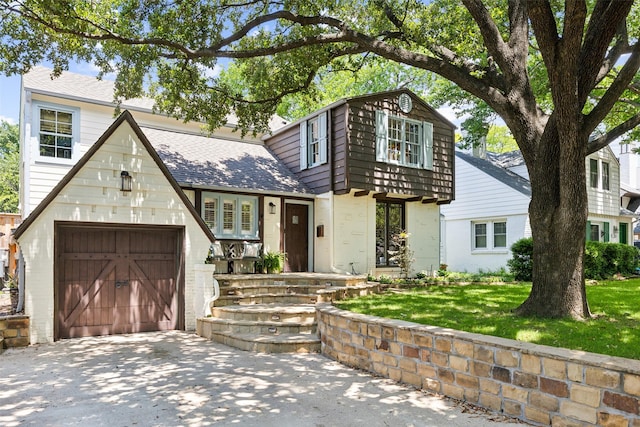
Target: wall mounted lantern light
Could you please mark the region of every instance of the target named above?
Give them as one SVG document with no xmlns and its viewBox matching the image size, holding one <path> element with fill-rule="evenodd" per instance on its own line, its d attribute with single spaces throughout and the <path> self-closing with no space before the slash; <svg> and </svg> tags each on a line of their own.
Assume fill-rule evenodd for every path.
<svg viewBox="0 0 640 427">
<path fill-rule="evenodd" d="M 130 174 L 126 171 L 122 171 L 120 175 L 121 177 L 121 189 L 119 189 L 123 192 L 130 192 L 132 189 L 132 178 Z"/>
<path fill-rule="evenodd" d="M 269 213 L 271 214 L 275 214 L 276 212 L 276 206 L 273 202 L 269 202 Z"/>
</svg>

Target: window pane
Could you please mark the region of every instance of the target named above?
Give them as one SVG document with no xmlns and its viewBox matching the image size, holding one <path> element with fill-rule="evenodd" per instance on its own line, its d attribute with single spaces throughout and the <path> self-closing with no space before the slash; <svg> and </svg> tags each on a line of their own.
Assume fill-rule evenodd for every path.
<svg viewBox="0 0 640 427">
<path fill-rule="evenodd" d="M 474 224 L 474 228 L 475 248 L 487 248 L 487 224 L 482 224 Z"/>
<path fill-rule="evenodd" d="M 241 205 L 241 232 L 244 234 L 252 234 L 254 230 L 253 229 L 253 204 L 249 201 L 243 201 Z"/>
<path fill-rule="evenodd" d="M 609 190 L 609 163 L 604 163 L 603 161 L 602 166 L 602 186 L 603 190 Z"/>
<path fill-rule="evenodd" d="M 389 161 L 400 162 L 402 157 L 402 129 L 403 125 L 402 121 L 394 118 L 390 118 L 388 125 L 388 150 L 387 157 Z"/>
<path fill-rule="evenodd" d="M 58 112 L 57 116 L 57 120 L 58 124 L 57 132 L 62 134 L 71 135 L 72 123 L 72 114 L 64 112 Z"/>
<path fill-rule="evenodd" d="M 393 237 L 401 232 L 402 230 L 403 205 L 393 203 L 388 203 L 388 208 L 387 240 L 387 255 L 390 259 L 399 249 L 398 245 L 394 243 Z M 389 265 L 397 265 L 397 261 L 388 260 Z"/>
<path fill-rule="evenodd" d="M 71 159 L 71 151 L 70 149 L 58 148 L 56 151 L 57 154 L 56 157 L 61 158 L 67 159 Z"/>
<path fill-rule="evenodd" d="M 591 225 L 590 230 L 591 231 L 590 236 L 590 240 L 593 241 L 600 241 L 600 234 L 599 225 Z"/>
<path fill-rule="evenodd" d="M 591 188 L 597 188 L 598 186 L 598 161 L 595 159 L 590 159 L 590 184 Z"/>
<path fill-rule="evenodd" d="M 386 204 L 381 203 L 377 203 L 376 206 L 376 264 L 381 265 L 386 265 Z"/>
<path fill-rule="evenodd" d="M 506 239 L 507 241 L 506 228 L 506 222 L 495 222 L 494 225 L 494 247 L 504 248 L 507 246 Z"/>
<path fill-rule="evenodd" d="M 404 216 L 404 204 L 398 203 L 391 203 L 383 201 L 376 202 L 376 264 L 383 266 L 397 265 L 397 263 L 389 260 L 395 253 L 399 249 L 393 244 L 392 237 L 397 234 L 403 230 Z"/>
<path fill-rule="evenodd" d="M 416 123 L 407 122 L 405 125 L 405 160 L 406 164 L 415 166 L 420 164 L 420 140 L 421 126 Z"/>
<path fill-rule="evenodd" d="M 203 218 L 208 227 L 212 230 L 215 230 L 217 225 L 217 216 L 218 200 L 210 198 L 205 198 L 203 204 L 204 208 L 203 213 Z"/>
<path fill-rule="evenodd" d="M 235 229 L 234 225 L 235 221 L 235 200 L 225 200 L 223 203 L 223 234 L 235 234 Z"/>
</svg>

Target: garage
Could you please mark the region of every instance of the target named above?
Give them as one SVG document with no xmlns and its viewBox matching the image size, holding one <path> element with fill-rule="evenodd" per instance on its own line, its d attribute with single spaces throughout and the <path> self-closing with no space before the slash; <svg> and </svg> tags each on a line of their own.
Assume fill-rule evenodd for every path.
<svg viewBox="0 0 640 427">
<path fill-rule="evenodd" d="M 180 308 L 184 295 L 181 274 L 183 270 L 182 241 L 183 229 L 179 227 L 119 226 L 106 227 L 102 224 L 94 226 L 69 223 L 55 223 L 55 310 L 56 314 L 55 339 L 179 329 L 184 329 L 184 314 Z"/>
</svg>

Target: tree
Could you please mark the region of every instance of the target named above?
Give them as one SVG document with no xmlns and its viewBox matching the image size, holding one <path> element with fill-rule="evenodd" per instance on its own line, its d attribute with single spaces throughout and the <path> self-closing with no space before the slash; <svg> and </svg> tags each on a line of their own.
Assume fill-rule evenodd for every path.
<svg viewBox="0 0 640 427">
<path fill-rule="evenodd" d="M 17 213 L 19 200 L 19 130 L 18 125 L 13 125 L 3 120 L 0 123 L 0 212 Z"/>
<path fill-rule="evenodd" d="M 485 113 L 492 112 L 501 117 L 522 151 L 533 187 L 529 212 L 534 242 L 533 286 L 529 297 L 516 311 L 522 315 L 589 317 L 583 269 L 587 207 L 584 158 L 640 124 L 637 95 L 640 48 L 638 41 L 638 7 L 630 0 L 435 0 L 428 2 L 389 0 L 257 2 L 104 0 L 99 2 L 34 0 L 0 0 L 1 29 L 0 72 L 18 73 L 47 58 L 58 74 L 73 58 L 93 62 L 104 72 L 117 71 L 116 98 L 138 96 L 148 86 L 161 111 L 184 119 L 207 122 L 212 129 L 222 124 L 233 109 L 242 129 L 262 130 L 284 95 L 313 89 L 317 73 L 335 69 L 347 69 L 369 55 L 436 73 L 486 105 Z M 210 73 L 219 60 L 234 60 L 246 85 L 236 87 Z"/>
</svg>

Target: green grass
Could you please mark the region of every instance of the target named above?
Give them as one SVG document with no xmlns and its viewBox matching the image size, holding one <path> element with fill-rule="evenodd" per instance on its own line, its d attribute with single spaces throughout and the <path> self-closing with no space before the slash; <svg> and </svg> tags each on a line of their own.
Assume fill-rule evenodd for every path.
<svg viewBox="0 0 640 427">
<path fill-rule="evenodd" d="M 530 291 L 530 284 L 506 284 L 434 285 L 401 291 L 395 290 L 386 293 L 337 302 L 336 306 L 346 310 L 388 318 L 405 320 L 418 323 L 507 338 L 528 342 L 635 359 L 640 359 L 640 279 L 619 281 L 603 281 L 596 285 L 587 285 L 587 295 L 594 319 L 579 321 L 568 319 L 545 319 L 515 316 L 511 311 L 525 300 Z"/>
</svg>

